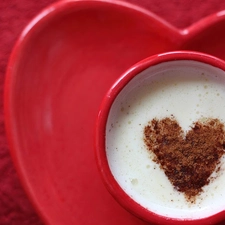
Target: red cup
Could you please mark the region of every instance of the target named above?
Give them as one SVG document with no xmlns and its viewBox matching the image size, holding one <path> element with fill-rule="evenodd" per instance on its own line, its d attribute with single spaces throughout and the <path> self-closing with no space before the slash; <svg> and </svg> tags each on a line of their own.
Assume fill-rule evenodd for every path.
<svg viewBox="0 0 225 225">
<path fill-rule="evenodd" d="M 215 224 L 225 219 L 225 204 L 223 204 L 225 197 L 225 188 L 220 188 L 217 194 L 212 195 L 206 192 L 212 193 L 214 182 L 220 183 L 225 175 L 221 172 L 220 177 L 209 183 L 203 193 L 199 193 L 201 201 L 197 199 L 195 203 L 188 203 L 183 194 L 176 190 L 171 183 L 168 189 L 166 185 L 161 192 L 160 182 L 164 183 L 164 178 L 159 178 L 152 169 L 148 176 L 152 179 L 150 183 L 146 182 L 147 166 L 142 166 L 148 159 L 150 167 L 157 163 L 148 158 L 146 160 L 147 149 L 140 147 L 143 155 L 139 157 L 137 152 L 129 154 L 125 150 L 126 144 L 131 146 L 137 146 L 141 144 L 140 140 L 135 143 L 134 139 L 140 139 L 142 134 L 134 133 L 142 130 L 138 126 L 139 117 L 146 117 L 146 111 L 149 110 L 149 118 L 142 119 L 142 122 L 155 118 L 158 116 L 164 117 L 173 114 L 182 122 L 185 113 L 190 111 L 190 116 L 194 120 L 199 117 L 205 117 L 214 116 L 223 117 L 223 101 L 216 97 L 210 102 L 213 95 L 222 97 L 223 91 L 225 88 L 225 62 L 215 57 L 200 52 L 182 51 L 177 52 L 171 52 L 155 55 L 135 64 L 114 83 L 106 94 L 101 105 L 97 120 L 95 134 L 95 150 L 98 167 L 104 183 L 108 190 L 118 202 L 122 206 L 130 212 L 140 218 L 148 222 L 167 225 L 167 224 L 174 225 L 178 224 L 190 225 Z M 152 85 L 148 90 L 156 88 L 159 91 L 164 91 L 162 87 L 166 87 L 166 92 L 164 96 L 161 92 L 157 92 L 159 97 L 155 96 L 156 92 L 150 90 L 151 99 L 154 99 L 154 103 L 159 101 L 160 107 L 156 104 L 149 108 L 145 109 L 144 113 L 139 113 L 138 109 L 142 110 L 144 106 L 140 106 L 135 113 L 131 112 L 126 115 L 124 105 L 132 108 L 133 99 L 140 99 L 143 89 L 147 85 Z M 200 113 L 191 114 L 200 97 L 191 92 L 193 84 L 200 89 L 193 89 L 197 94 L 207 90 L 208 92 L 200 104 Z M 138 129 L 130 129 L 126 121 L 131 120 L 132 116 L 136 118 L 133 127 Z M 170 203 L 169 190 L 173 190 L 174 200 L 182 203 Z M 162 169 L 158 165 L 158 172 L 162 177 L 165 175 Z M 160 86 L 162 80 L 167 82 L 167 86 Z M 213 91 L 221 89 L 221 93 L 216 95 Z M 178 84 L 173 87 L 172 82 L 177 80 Z M 163 106 L 167 103 L 168 109 L 162 110 Z M 173 95 L 170 99 L 169 92 L 171 88 Z M 149 98 L 145 90 L 145 101 Z M 139 193 L 142 188 L 146 190 L 143 193 Z M 162 194 L 166 196 L 164 200 L 161 199 Z M 215 110 L 214 103 L 219 107 Z M 136 179 L 131 179 L 133 173 Z M 208 82 L 208 89 L 204 82 Z M 178 74 L 173 78 L 173 73 Z M 175 90 L 175 86 L 181 88 Z M 133 139 L 128 136 L 133 135 Z M 178 97 L 178 103 L 175 102 Z M 125 113 L 122 119 L 122 113 Z M 132 188 L 139 185 L 140 187 Z M 143 167 L 138 171 L 139 167 Z M 189 92 L 186 94 L 182 92 Z M 145 184 L 149 185 L 147 188 Z"/>
</svg>

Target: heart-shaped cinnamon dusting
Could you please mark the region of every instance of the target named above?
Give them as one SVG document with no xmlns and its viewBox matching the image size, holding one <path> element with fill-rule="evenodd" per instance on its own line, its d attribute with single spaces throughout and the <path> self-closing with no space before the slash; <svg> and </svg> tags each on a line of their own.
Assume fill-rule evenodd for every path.
<svg viewBox="0 0 225 225">
<path fill-rule="evenodd" d="M 179 191 L 184 193 L 187 200 L 194 201 L 193 199 L 202 191 L 203 186 L 209 184 L 212 172 L 217 172 L 221 169 L 219 165 L 221 156 L 224 154 L 225 144 L 225 136 L 224 125 L 217 119 L 208 119 L 204 121 L 199 121 L 193 124 L 190 130 L 185 135 L 175 118 L 171 117 L 171 118 L 168 117 L 161 120 L 154 119 L 144 128 L 144 139 L 149 151 L 153 152 L 155 156 L 154 161 L 158 163 L 161 167 L 174 187 Z"/>
</svg>

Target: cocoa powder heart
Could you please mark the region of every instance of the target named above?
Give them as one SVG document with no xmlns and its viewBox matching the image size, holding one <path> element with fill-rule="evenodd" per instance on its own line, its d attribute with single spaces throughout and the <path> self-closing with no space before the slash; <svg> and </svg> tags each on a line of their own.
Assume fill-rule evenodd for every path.
<svg viewBox="0 0 225 225">
<path fill-rule="evenodd" d="M 216 174 L 220 169 L 219 164 L 225 148 L 225 136 L 224 125 L 217 119 L 208 119 L 203 122 L 199 121 L 193 124 L 190 130 L 185 134 L 174 117 L 168 117 L 161 120 L 154 119 L 144 128 L 144 140 L 148 150 L 154 153 L 154 161 L 158 163 L 164 171 L 164 172 L 172 184 L 178 191 L 183 192 L 188 200 L 192 201 L 202 191 L 202 187 L 210 183 L 210 176 L 215 170 Z"/>
</svg>

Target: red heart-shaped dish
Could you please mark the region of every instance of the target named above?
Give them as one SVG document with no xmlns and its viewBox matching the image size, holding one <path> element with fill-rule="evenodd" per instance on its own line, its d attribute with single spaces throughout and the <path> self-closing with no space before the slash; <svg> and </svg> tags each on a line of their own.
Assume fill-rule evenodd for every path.
<svg viewBox="0 0 225 225">
<path fill-rule="evenodd" d="M 37 16 L 26 28 L 21 35 L 12 53 L 8 67 L 5 86 L 5 113 L 7 133 L 13 159 L 24 186 L 31 199 L 45 222 L 52 225 L 91 224 L 105 225 L 122 224 L 146 224 L 128 213 L 115 202 L 105 189 L 99 175 L 95 164 L 93 146 L 93 130 L 99 106 L 103 96 L 113 82 L 129 67 L 140 60 L 154 54 L 172 50 L 180 50 L 184 49 L 200 51 L 225 59 L 225 47 L 224 43 L 225 33 L 225 11 L 202 20 L 185 30 L 179 30 L 144 9 L 123 2 L 91 1 L 86 0 L 82 1 L 61 1 L 49 7 Z"/>
</svg>

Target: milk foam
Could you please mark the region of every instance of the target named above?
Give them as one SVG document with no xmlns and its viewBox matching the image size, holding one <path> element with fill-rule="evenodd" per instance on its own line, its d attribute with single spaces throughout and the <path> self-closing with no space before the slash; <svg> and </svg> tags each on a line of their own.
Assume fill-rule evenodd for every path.
<svg viewBox="0 0 225 225">
<path fill-rule="evenodd" d="M 204 187 L 204 191 L 197 198 L 195 203 L 191 203 L 186 200 L 183 194 L 175 190 L 164 173 L 156 163 L 152 161 L 152 156 L 145 146 L 143 139 L 143 130 L 147 123 L 154 118 L 161 119 L 173 115 L 177 120 L 184 131 L 189 130 L 191 125 L 197 120 L 206 118 L 219 118 L 224 124 L 225 120 L 225 76 L 223 71 L 216 68 L 202 63 L 191 61 L 175 61 L 160 64 L 147 69 L 131 80 L 115 100 L 111 108 L 106 129 L 106 140 L 107 156 L 110 168 L 115 178 L 125 192 L 141 205 L 160 215 L 184 219 L 203 218 L 225 209 L 225 156 L 221 161 L 221 170 L 210 184 Z"/>
</svg>

